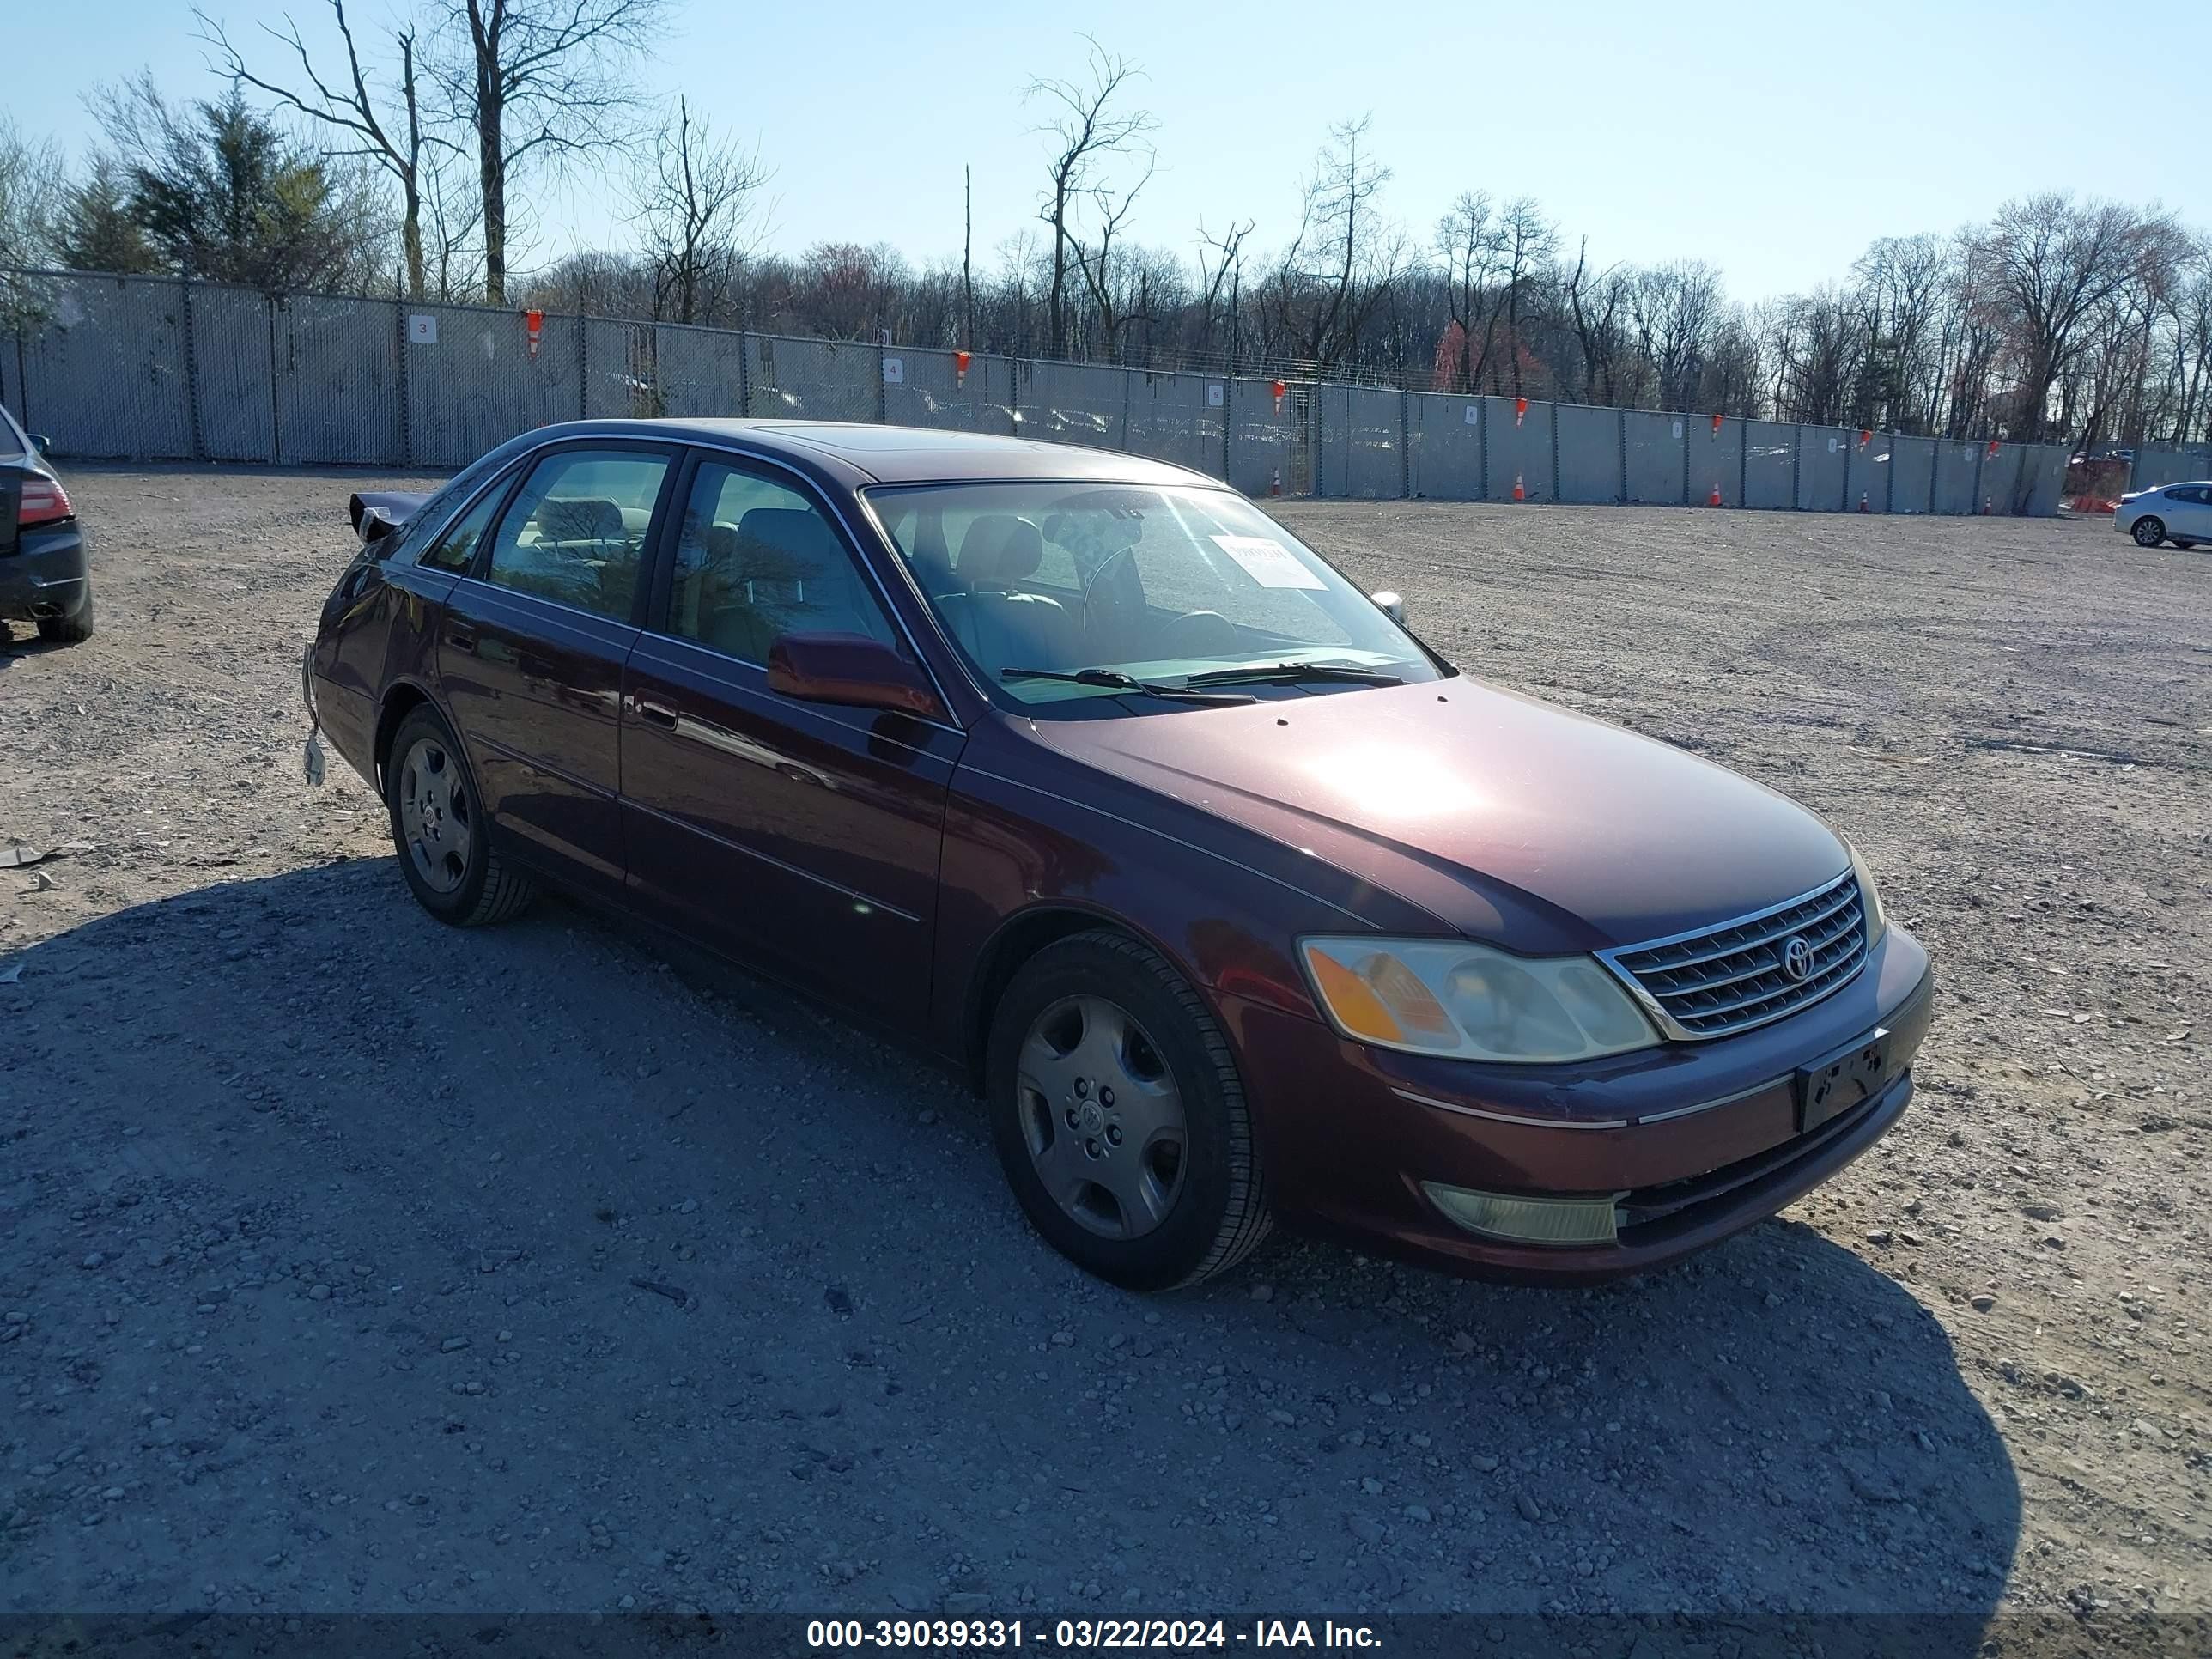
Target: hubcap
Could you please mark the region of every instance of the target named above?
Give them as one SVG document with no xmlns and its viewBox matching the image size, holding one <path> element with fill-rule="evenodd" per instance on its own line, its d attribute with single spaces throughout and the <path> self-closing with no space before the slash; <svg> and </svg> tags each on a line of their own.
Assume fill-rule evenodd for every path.
<svg viewBox="0 0 2212 1659">
<path fill-rule="evenodd" d="M 445 744 L 435 738 L 417 738 L 406 753 L 398 779 L 401 829 L 405 848 L 422 881 L 434 890 L 447 894 L 459 887 L 468 873 L 473 836 L 472 809 L 457 766 Z"/>
<path fill-rule="evenodd" d="M 1018 1055 L 1018 1103 L 1024 1141 L 1037 1176 L 1060 1209 L 1085 1228 L 1107 1237 L 1131 1240 L 1154 1231 L 1169 1215 L 1181 1189 L 1187 1162 L 1187 1127 L 1179 1089 L 1158 1048 L 1127 1012 L 1104 998 L 1085 995 L 1062 999 L 1046 1008 L 1035 1021 Z"/>
<path fill-rule="evenodd" d="M 2160 538 L 2157 530 L 2150 522 L 2145 520 L 2136 523 L 2134 532 L 2135 539 L 2140 544 L 2148 546 L 2154 545 Z"/>
</svg>

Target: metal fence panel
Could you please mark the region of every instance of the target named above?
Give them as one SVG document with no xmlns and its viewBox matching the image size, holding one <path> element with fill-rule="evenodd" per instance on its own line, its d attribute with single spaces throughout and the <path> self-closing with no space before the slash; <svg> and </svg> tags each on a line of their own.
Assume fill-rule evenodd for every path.
<svg viewBox="0 0 2212 1659">
<path fill-rule="evenodd" d="M 1400 393 L 1372 388 L 1328 386 L 1318 389 L 1322 452 L 1319 493 L 1328 496 L 1367 499 L 1399 498 L 1405 493 Z"/>
<path fill-rule="evenodd" d="M 1016 409 L 1021 435 L 1042 441 L 1072 442 L 1115 450 L 1126 448 L 1127 415 L 1131 394 L 1129 370 L 1115 368 L 1023 360 L 1018 365 Z"/>
<path fill-rule="evenodd" d="M 2043 517 L 2057 514 L 2064 489 L 2070 446 L 2045 444 L 2032 447 L 2024 462 L 2021 512 Z"/>
<path fill-rule="evenodd" d="M 661 411 L 665 416 L 697 418 L 738 418 L 745 416 L 746 336 L 738 331 L 678 325 L 660 325 L 656 332 L 656 383 L 659 390 Z"/>
<path fill-rule="evenodd" d="M 270 301 L 257 291 L 197 285 L 191 293 L 191 334 L 202 446 L 208 459 L 220 461 L 268 463 L 276 456 Z"/>
<path fill-rule="evenodd" d="M 1891 435 L 1874 431 L 1863 439 L 1858 434 L 1850 434 L 1846 451 L 1846 472 L 1844 504 L 1847 510 L 1881 513 L 1890 511 L 1891 469 L 1893 463 L 1893 441 Z"/>
<path fill-rule="evenodd" d="M 21 363 L 15 382 L 19 413 L 27 427 L 50 438 L 57 453 L 88 459 L 149 460 L 190 459 L 194 451 L 184 343 L 183 289 L 171 281 L 66 276 L 37 280 L 29 285 L 48 319 L 43 330 L 20 339 Z"/>
<path fill-rule="evenodd" d="M 1480 500 L 1483 496 L 1482 404 L 1480 398 L 1461 394 L 1411 393 L 1408 424 L 1410 495 L 1418 497 L 1444 500 Z"/>
<path fill-rule="evenodd" d="M 1244 494 L 1255 497 L 1275 494 L 1302 494 L 1310 489 L 1310 425 L 1297 406 L 1303 393 L 1286 393 L 1279 410 L 1269 380 L 1231 379 L 1224 385 L 1228 429 L 1229 483 Z"/>
<path fill-rule="evenodd" d="M 538 356 L 531 359 L 523 319 L 514 313 L 467 307 L 428 306 L 410 301 L 406 358 L 410 461 L 428 467 L 461 466 L 521 431 L 579 417 L 583 404 L 579 360 L 580 319 L 546 316 Z"/>
<path fill-rule="evenodd" d="M 2134 492 L 2179 482 L 2193 482 L 2212 478 L 2212 448 L 2139 444 L 2135 448 L 2127 489 Z"/>
<path fill-rule="evenodd" d="M 653 418 L 664 413 L 665 394 L 659 367 L 657 331 L 654 325 L 595 318 L 583 319 L 584 354 L 580 367 L 581 384 L 580 413 L 586 418 Z M 545 349 L 541 343 L 540 362 Z"/>
<path fill-rule="evenodd" d="M 1927 514 L 1930 509 L 1936 441 L 1926 437 L 1893 436 L 1887 439 L 1892 458 L 1890 464 L 1893 474 L 1888 492 L 1890 511 L 1899 514 Z"/>
<path fill-rule="evenodd" d="M 2002 515 L 2014 515 L 2022 510 L 2017 496 L 2027 447 L 2020 444 L 2007 442 L 1997 444 L 1995 454 L 1984 454 L 1979 483 L 1980 495 L 1972 510 Z"/>
<path fill-rule="evenodd" d="M 958 430 L 977 430 L 978 410 L 981 402 L 982 378 L 973 358 L 967 375 L 962 376 L 953 352 L 901 347 L 884 351 L 884 417 L 890 423 Z"/>
<path fill-rule="evenodd" d="M 1611 505 L 1625 500 L 1622 466 L 1620 412 L 1616 410 L 1565 404 L 1554 406 L 1558 460 L 1557 499 L 1563 502 Z"/>
<path fill-rule="evenodd" d="M 1486 478 L 1488 500 L 1511 501 L 1517 479 L 1529 501 L 1557 500 L 1553 439 L 1553 405 L 1528 400 L 1525 414 L 1516 417 L 1515 400 L 1507 397 L 1485 398 L 1483 418 L 1487 424 Z"/>
<path fill-rule="evenodd" d="M 1796 474 L 1798 445 L 1796 428 L 1790 424 L 1761 421 L 1745 422 L 1742 506 L 1765 509 L 1790 508 L 1796 505 Z"/>
<path fill-rule="evenodd" d="M 1688 501 L 1692 506 L 1718 504 L 1735 507 L 1742 505 L 1746 436 L 1745 423 L 1737 418 L 1723 418 L 1717 423 L 1708 417 L 1691 420 L 1686 430 L 1686 456 Z"/>
<path fill-rule="evenodd" d="M 1128 384 L 1129 418 L 1125 443 L 1128 452 L 1176 464 L 1218 477 L 1223 476 L 1223 405 L 1209 403 L 1209 388 L 1223 386 L 1223 382 L 1201 374 L 1131 371 Z"/>
<path fill-rule="evenodd" d="M 865 343 L 812 340 L 757 334 L 749 336 L 750 411 L 754 416 L 848 422 L 874 422 L 878 418 L 886 356 L 896 356 Z"/>
<path fill-rule="evenodd" d="M 277 307 L 276 451 L 279 460 L 289 465 L 403 465 L 404 458 L 398 357 L 401 315 L 392 305 L 303 296 L 283 301 Z"/>
<path fill-rule="evenodd" d="M 1632 503 L 1680 505 L 1685 500 L 1686 421 L 1680 415 L 1626 410 L 1621 416 L 1624 436 L 1623 465 L 1625 500 Z"/>
<path fill-rule="evenodd" d="M 1801 426 L 1798 429 L 1798 477 L 1796 505 L 1800 510 L 1837 511 L 1844 507 L 1850 447 L 1856 442 L 1856 432 L 1818 426 Z"/>
<path fill-rule="evenodd" d="M 1972 514 L 1978 510 L 1979 501 L 1975 493 L 1978 463 L 1984 447 L 1978 443 L 1946 440 L 1937 446 L 1932 510 L 1939 514 L 1955 515 Z"/>
</svg>

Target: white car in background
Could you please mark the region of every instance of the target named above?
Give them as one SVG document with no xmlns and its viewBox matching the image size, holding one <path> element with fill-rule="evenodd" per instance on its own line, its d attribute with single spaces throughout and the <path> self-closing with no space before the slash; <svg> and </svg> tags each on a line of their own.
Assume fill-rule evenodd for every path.
<svg viewBox="0 0 2212 1659">
<path fill-rule="evenodd" d="M 2154 548 L 2167 539 L 2184 550 L 2203 542 L 2212 542 L 2212 482 L 2201 481 L 2166 485 L 2122 495 L 2114 514 L 2114 527 L 2145 548 Z"/>
</svg>

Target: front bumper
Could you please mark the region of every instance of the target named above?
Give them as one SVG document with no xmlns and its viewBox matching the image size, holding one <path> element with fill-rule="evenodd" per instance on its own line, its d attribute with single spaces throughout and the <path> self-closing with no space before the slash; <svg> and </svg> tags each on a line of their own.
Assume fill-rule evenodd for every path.
<svg viewBox="0 0 2212 1659">
<path fill-rule="evenodd" d="M 1911 1066 L 1933 1012 L 1933 977 L 1924 950 L 1893 925 L 1854 980 L 1820 1002 L 1761 1030 L 1706 1044 L 1676 1044 L 1573 1066 L 1486 1066 L 1370 1050 L 1310 1019 L 1231 998 L 1224 1010 L 1247 1082 L 1277 1210 L 1285 1223 L 1472 1275 L 1565 1284 L 1591 1282 L 1671 1263 L 1774 1213 L 1852 1160 L 1897 1121 L 1911 1097 Z M 1447 1218 L 1421 1189 L 1425 1182 L 1490 1194 L 1558 1197 L 1618 1194 L 1619 1238 L 1603 1244 L 1541 1245 L 1470 1233 Z M 1827 1122 L 1800 1133 L 1796 1068 L 1882 1030 L 1889 1065 L 1873 1094 Z"/>
<path fill-rule="evenodd" d="M 0 556 L 0 619 L 33 621 L 63 618 L 81 612 L 89 589 L 88 544 L 81 527 L 73 521 L 64 521 L 51 528 L 33 528 L 21 532 L 15 552 Z"/>
</svg>

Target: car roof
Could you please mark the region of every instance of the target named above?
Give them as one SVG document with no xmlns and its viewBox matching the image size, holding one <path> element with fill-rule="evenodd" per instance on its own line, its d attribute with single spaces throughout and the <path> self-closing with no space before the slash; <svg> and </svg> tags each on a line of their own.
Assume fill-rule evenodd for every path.
<svg viewBox="0 0 2212 1659">
<path fill-rule="evenodd" d="M 1146 458 L 1077 445 L 1006 435 L 871 423 L 762 419 L 666 418 L 648 420 L 589 420 L 538 429 L 529 435 L 538 441 L 593 435 L 650 437 L 729 446 L 781 458 L 852 489 L 864 485 L 966 481 L 1045 480 L 1223 488 L 1221 482 L 1194 470 Z"/>
</svg>

